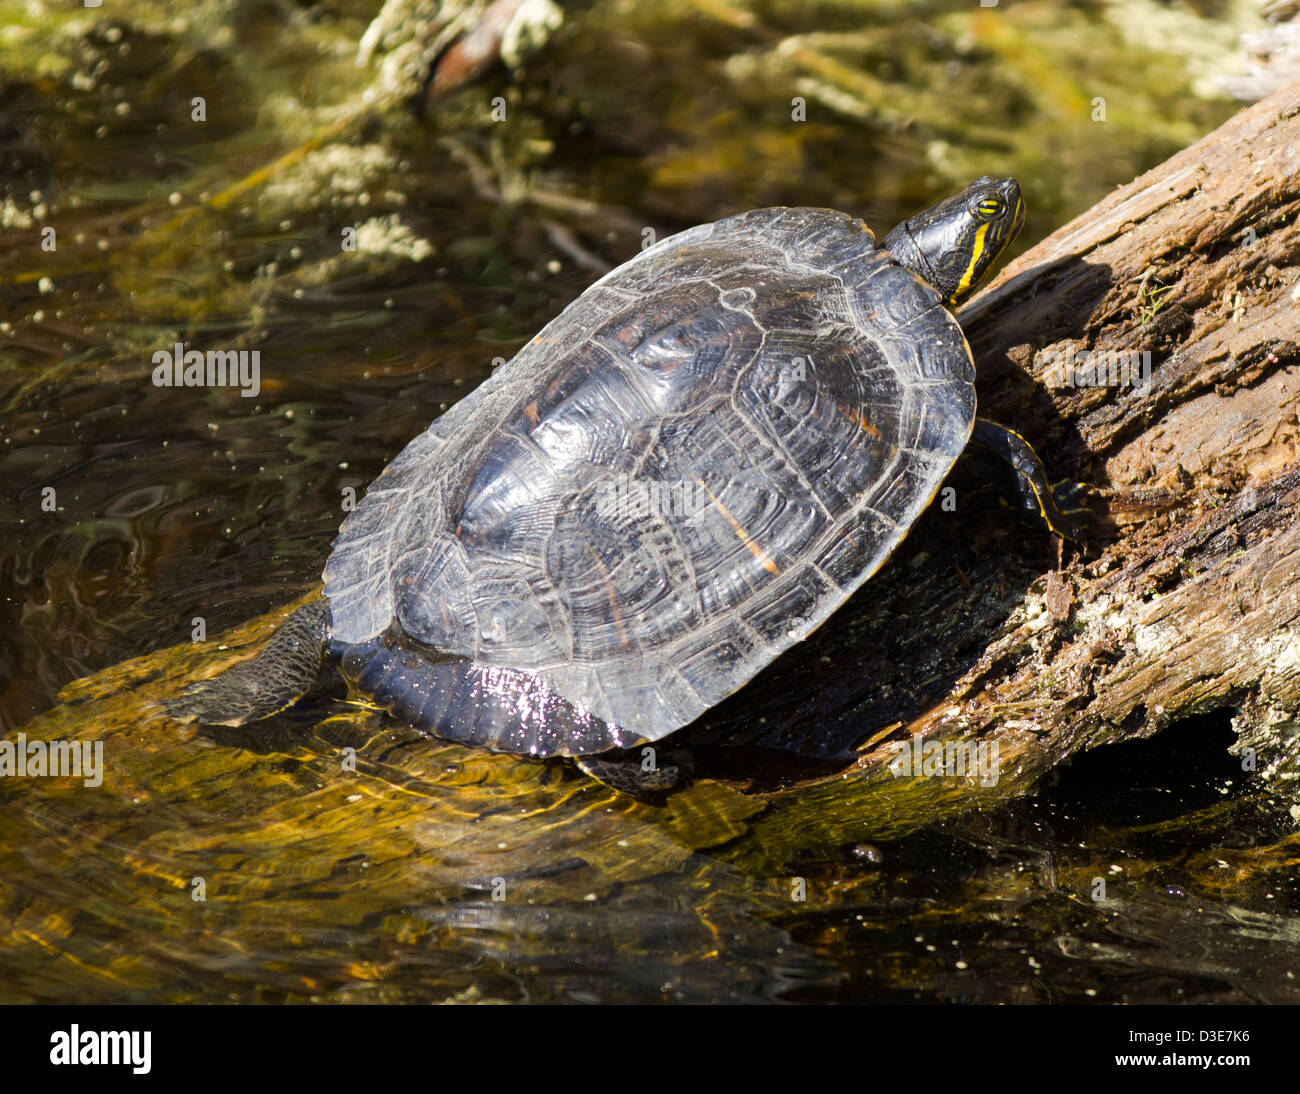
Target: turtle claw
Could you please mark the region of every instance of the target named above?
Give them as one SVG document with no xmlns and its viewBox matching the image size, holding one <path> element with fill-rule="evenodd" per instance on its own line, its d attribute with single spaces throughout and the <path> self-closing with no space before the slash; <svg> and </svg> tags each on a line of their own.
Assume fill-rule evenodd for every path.
<svg viewBox="0 0 1300 1094">
<path fill-rule="evenodd" d="M 1077 543 L 1085 541 L 1092 514 L 1086 499 L 1092 490 L 1088 484 L 1071 480 L 1061 480 L 1050 485 L 1050 504 L 1043 504 L 1044 516 L 1051 530 L 1057 535 Z"/>
<path fill-rule="evenodd" d="M 1016 432 L 982 418 L 976 421 L 971 438 L 972 442 L 995 453 L 1006 463 L 1011 473 L 1012 492 L 1026 511 L 1036 513 L 1054 535 L 1079 543 L 1083 542 L 1091 513 L 1084 500 L 1090 488 L 1084 483 L 1068 480 L 1049 484 L 1041 461 L 1028 442 Z"/>
</svg>

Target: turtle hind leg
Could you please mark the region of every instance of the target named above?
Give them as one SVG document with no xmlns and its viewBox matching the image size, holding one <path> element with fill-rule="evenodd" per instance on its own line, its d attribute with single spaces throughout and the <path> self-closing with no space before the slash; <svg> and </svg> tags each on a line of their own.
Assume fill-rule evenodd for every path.
<svg viewBox="0 0 1300 1094">
<path fill-rule="evenodd" d="M 237 663 L 219 675 L 190 685 L 163 705 L 170 716 L 182 721 L 196 721 L 204 724 L 238 726 L 268 717 L 292 705 L 306 693 L 317 679 L 329 633 L 330 620 L 328 602 L 321 598 L 295 610 L 276 632 L 269 643 L 254 657 Z"/>
<path fill-rule="evenodd" d="M 583 772 L 604 785 L 648 804 L 661 805 L 670 791 L 681 788 L 689 782 L 689 758 L 684 754 L 672 754 L 673 763 L 659 764 L 657 752 L 648 755 L 645 748 L 634 748 L 575 757 L 574 762 Z"/>
<path fill-rule="evenodd" d="M 1048 480 L 1040 459 L 1026 440 L 1013 430 L 985 419 L 977 419 L 970 442 L 993 452 L 1003 460 L 1011 471 L 1013 488 L 1022 508 L 1038 514 L 1051 532 L 1060 537 L 1079 543 L 1085 539 L 1091 511 L 1084 502 L 1087 485 L 1066 480 L 1052 485 Z"/>
</svg>

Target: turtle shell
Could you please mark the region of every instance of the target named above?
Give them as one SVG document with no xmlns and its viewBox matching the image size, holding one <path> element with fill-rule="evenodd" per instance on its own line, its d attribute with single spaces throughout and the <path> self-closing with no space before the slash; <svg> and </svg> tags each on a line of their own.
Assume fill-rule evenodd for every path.
<svg viewBox="0 0 1300 1094">
<path fill-rule="evenodd" d="M 975 415 L 974 369 L 963 333 L 935 290 L 891 259 L 860 220 L 831 210 L 775 207 L 735 216 L 667 238 L 596 282 L 485 382 L 438 419 L 385 469 L 343 525 L 324 573 L 336 648 L 389 649 L 382 671 L 352 673 L 364 691 L 396 678 L 428 702 L 406 703 L 407 715 L 448 737 L 509 751 L 577 755 L 660 738 L 696 719 L 820 625 L 881 566 L 931 499 L 970 437 Z"/>
</svg>

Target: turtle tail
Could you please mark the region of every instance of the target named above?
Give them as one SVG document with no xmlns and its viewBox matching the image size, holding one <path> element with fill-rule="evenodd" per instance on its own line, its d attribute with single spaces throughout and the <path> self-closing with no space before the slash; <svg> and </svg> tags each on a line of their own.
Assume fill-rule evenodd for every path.
<svg viewBox="0 0 1300 1094">
<path fill-rule="evenodd" d="M 221 725 L 238 726 L 270 716 L 290 706 L 304 695 L 317 679 L 329 634 L 330 618 L 328 602 L 322 598 L 296 609 L 276 632 L 269 643 L 254 657 L 237 663 L 217 676 L 191 684 L 163 705 L 169 714 L 179 720 Z"/>
</svg>

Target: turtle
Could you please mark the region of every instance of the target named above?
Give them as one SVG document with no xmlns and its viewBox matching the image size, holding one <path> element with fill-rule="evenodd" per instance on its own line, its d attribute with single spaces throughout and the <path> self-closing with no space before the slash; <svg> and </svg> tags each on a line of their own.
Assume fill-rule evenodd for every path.
<svg viewBox="0 0 1300 1094">
<path fill-rule="evenodd" d="M 1085 513 L 1072 490 L 1051 486 L 1032 447 L 1015 431 L 977 417 L 974 359 L 953 310 L 984 280 L 1024 223 L 1025 202 L 1016 179 L 983 177 L 891 230 L 880 244 L 862 219 L 828 208 L 773 207 L 741 213 L 664 238 L 596 281 L 483 383 L 439 417 L 385 468 L 342 524 L 324 569 L 323 597 L 295 610 L 261 653 L 180 692 L 167 706 L 180 719 L 238 726 L 284 710 L 307 694 L 328 655 L 355 693 L 426 735 L 536 758 L 571 757 L 597 778 L 633 793 L 655 793 L 682 780 L 676 767 L 644 762 L 654 743 L 689 725 L 823 623 L 888 560 L 972 440 L 1001 455 L 1013 473 L 1013 495 L 1059 536 L 1079 540 Z"/>
</svg>

